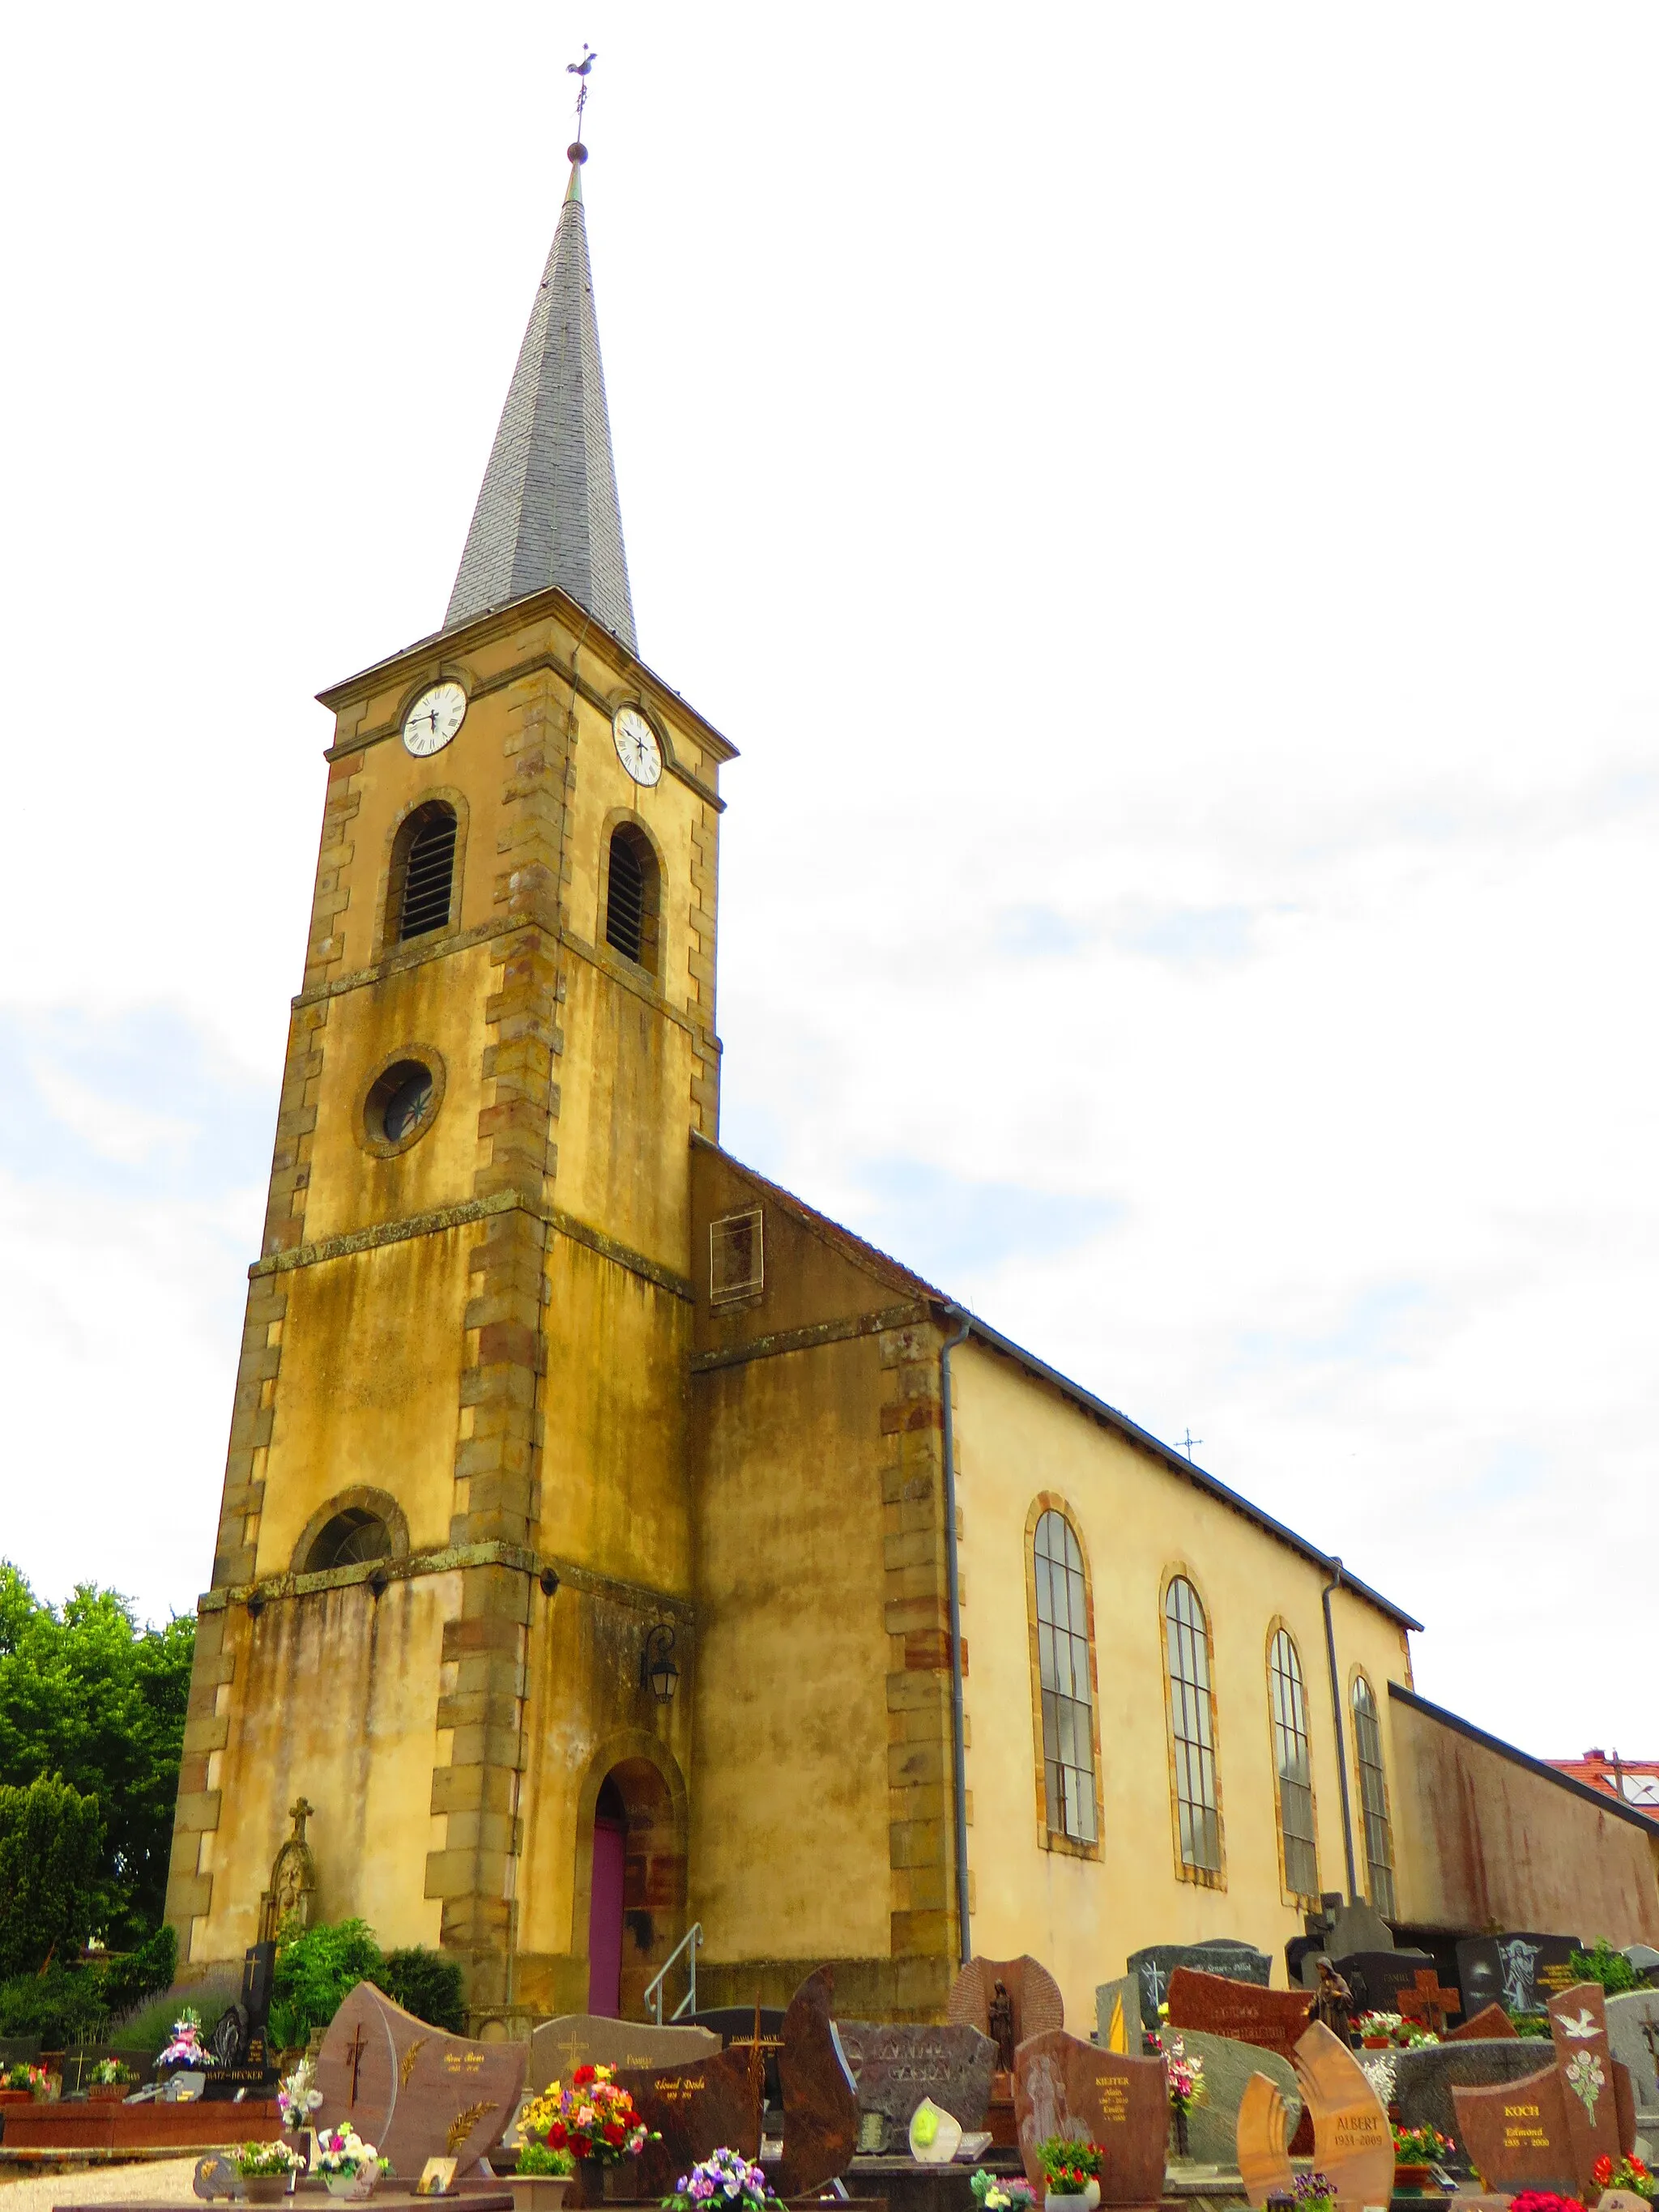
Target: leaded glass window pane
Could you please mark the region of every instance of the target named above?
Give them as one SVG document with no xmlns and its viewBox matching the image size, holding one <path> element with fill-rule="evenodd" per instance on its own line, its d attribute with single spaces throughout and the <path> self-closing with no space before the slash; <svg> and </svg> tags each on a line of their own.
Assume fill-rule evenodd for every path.
<svg viewBox="0 0 1659 2212">
<path fill-rule="evenodd" d="M 1376 1911 L 1388 1918 L 1395 1912 L 1391 1831 L 1389 1819 L 1379 1721 L 1375 1698 L 1368 1682 L 1362 1675 L 1355 1680 L 1352 1700 L 1370 1899 Z"/>
<path fill-rule="evenodd" d="M 1174 1748 L 1178 1835 L 1182 1864 L 1199 1872 L 1220 1873 L 1221 1845 L 1212 1706 L 1210 1655 L 1206 1619 L 1196 1590 L 1184 1577 L 1176 1577 L 1170 1583 L 1165 1600 L 1166 1655 Z"/>
<path fill-rule="evenodd" d="M 1312 1899 L 1319 1895 L 1307 1707 L 1299 1658 L 1292 1638 L 1282 1628 L 1273 1636 L 1269 1656 L 1269 1681 L 1273 1738 L 1285 1881 L 1291 1892 Z"/>
<path fill-rule="evenodd" d="M 1033 1542 L 1048 1818 L 1051 1829 L 1079 1841 L 1091 1844 L 1097 1837 L 1086 1597 L 1081 1549 L 1064 1515 L 1048 1510 L 1039 1517 Z"/>
</svg>

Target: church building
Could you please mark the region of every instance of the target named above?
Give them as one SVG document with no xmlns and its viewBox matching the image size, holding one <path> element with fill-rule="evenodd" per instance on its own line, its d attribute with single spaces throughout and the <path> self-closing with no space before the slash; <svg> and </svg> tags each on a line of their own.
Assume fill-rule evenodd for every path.
<svg viewBox="0 0 1659 2212">
<path fill-rule="evenodd" d="M 1404 1934 L 1555 1926 L 1659 1942 L 1655 1832 L 1638 1814 L 1442 1713 L 1413 1689 L 1409 1612 L 951 1299 L 721 1150 L 716 991 L 720 835 L 732 745 L 640 657 L 613 465 L 575 147 L 568 188 L 441 629 L 320 695 L 335 718 L 309 935 L 289 1036 L 264 1230 L 249 1290 L 211 1587 L 203 1598 L 167 1903 L 188 1974 L 240 1957 L 281 1901 L 369 1921 L 384 1945 L 439 1945 L 464 1965 L 474 2032 L 517 2036 L 554 2013 L 642 2012 L 654 1977 L 672 2014 L 696 1958 L 698 2003 L 783 2000 L 812 1966 L 835 1964 L 838 2007 L 861 2017 L 939 2017 L 959 1957 L 1036 1954 L 1059 1977 L 1072 2024 L 1086 2033 L 1094 1991 L 1142 1943 L 1234 1936 L 1279 1954 L 1324 1892 L 1364 1898 Z M 271 1871 L 299 1802 L 307 1844 L 292 1892 Z"/>
</svg>

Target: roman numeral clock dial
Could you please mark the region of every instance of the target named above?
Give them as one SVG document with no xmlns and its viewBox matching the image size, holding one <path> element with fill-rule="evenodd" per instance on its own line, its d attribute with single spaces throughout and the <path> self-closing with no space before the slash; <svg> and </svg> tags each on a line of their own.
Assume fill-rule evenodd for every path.
<svg viewBox="0 0 1659 2212">
<path fill-rule="evenodd" d="M 410 756 L 425 758 L 447 746 L 459 731 L 466 711 L 466 695 L 459 684 L 447 680 L 427 690 L 416 699 L 405 717 L 402 732 L 403 741 Z"/>
<path fill-rule="evenodd" d="M 663 769 L 662 750 L 657 735 L 643 714 L 636 708 L 623 706 L 617 711 L 613 722 L 613 736 L 616 750 L 626 772 L 635 783 L 647 787 L 657 785 Z"/>
</svg>

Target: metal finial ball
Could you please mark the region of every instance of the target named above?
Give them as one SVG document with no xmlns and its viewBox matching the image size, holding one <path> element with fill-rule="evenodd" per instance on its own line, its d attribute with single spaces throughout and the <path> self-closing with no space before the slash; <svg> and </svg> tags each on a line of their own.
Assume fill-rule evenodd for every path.
<svg viewBox="0 0 1659 2212">
<path fill-rule="evenodd" d="M 584 164 L 588 157 L 588 152 L 584 145 L 578 141 L 567 148 L 567 158 L 575 164 Z"/>
</svg>

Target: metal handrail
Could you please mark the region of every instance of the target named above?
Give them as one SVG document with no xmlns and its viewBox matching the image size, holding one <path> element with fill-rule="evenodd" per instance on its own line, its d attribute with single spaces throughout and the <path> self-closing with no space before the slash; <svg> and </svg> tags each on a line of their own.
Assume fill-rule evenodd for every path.
<svg viewBox="0 0 1659 2212">
<path fill-rule="evenodd" d="M 689 1983 L 688 1992 L 670 2018 L 674 2021 L 696 2010 L 696 1952 L 705 1937 L 700 1922 L 692 1925 L 643 1993 L 647 2009 L 653 2012 L 656 2025 L 664 2025 L 665 1984 L 671 1971 L 690 1947 L 687 1960 Z"/>
</svg>

